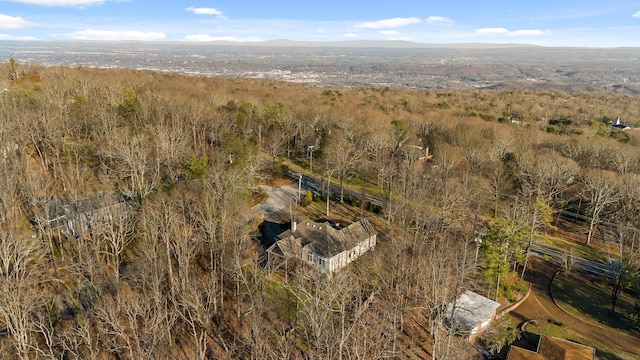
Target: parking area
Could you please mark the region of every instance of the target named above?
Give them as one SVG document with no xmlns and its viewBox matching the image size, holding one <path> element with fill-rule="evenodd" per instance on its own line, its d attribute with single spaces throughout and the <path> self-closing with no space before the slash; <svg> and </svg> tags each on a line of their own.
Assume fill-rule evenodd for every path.
<svg viewBox="0 0 640 360">
<path fill-rule="evenodd" d="M 268 195 L 267 199 L 252 208 L 253 215 L 269 221 L 278 223 L 290 221 L 291 211 L 293 205 L 294 207 L 298 199 L 298 187 L 294 185 L 282 186 L 271 186 L 263 185 L 262 188 Z"/>
</svg>

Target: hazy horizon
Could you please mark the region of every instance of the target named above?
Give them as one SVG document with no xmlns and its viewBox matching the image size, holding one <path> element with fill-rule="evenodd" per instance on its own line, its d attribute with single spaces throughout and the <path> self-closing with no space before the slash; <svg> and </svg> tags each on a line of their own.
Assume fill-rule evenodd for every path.
<svg viewBox="0 0 640 360">
<path fill-rule="evenodd" d="M 134 40 L 155 42 L 176 41 L 198 42 L 227 41 L 243 43 L 288 39 L 292 41 L 330 42 L 356 40 L 401 40 L 424 44 L 511 43 L 556 47 L 640 47 L 640 4 L 617 0 L 605 3 L 593 0 L 569 0 L 560 2 L 548 0 L 533 2 L 494 1 L 487 3 L 439 3 L 398 0 L 393 2 L 335 1 L 293 3 L 288 1 L 263 2 L 251 0 L 241 2 L 226 0 L 204 3 L 199 1 L 187 2 L 157 2 L 149 0 L 122 1 L 118 0 L 0 0 L 3 5 L 0 11 L 0 40 Z"/>
</svg>

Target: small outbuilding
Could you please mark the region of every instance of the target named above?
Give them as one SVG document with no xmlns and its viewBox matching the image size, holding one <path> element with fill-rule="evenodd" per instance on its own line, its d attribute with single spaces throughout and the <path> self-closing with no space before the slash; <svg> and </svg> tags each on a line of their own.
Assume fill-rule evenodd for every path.
<svg viewBox="0 0 640 360">
<path fill-rule="evenodd" d="M 129 198 L 121 194 L 113 194 L 80 199 L 68 198 L 33 198 L 28 200 L 33 215 L 31 221 L 37 231 L 53 231 L 79 238 L 84 232 L 102 233 L 110 224 L 125 221 L 132 213 L 133 208 Z"/>
<path fill-rule="evenodd" d="M 499 303 L 476 293 L 471 291 L 466 291 L 458 297 L 454 303 L 450 303 L 447 308 L 447 318 L 467 330 L 471 337 L 486 329 L 496 317 L 496 312 L 500 305 Z"/>
</svg>

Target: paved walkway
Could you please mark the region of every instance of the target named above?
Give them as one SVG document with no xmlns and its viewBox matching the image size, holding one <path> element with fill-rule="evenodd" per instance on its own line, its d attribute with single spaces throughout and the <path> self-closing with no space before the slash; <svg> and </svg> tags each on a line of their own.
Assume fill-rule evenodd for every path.
<svg viewBox="0 0 640 360">
<path fill-rule="evenodd" d="M 557 307 L 549 293 L 549 287 L 555 270 L 548 263 L 538 260 L 533 263 L 531 273 L 532 290 L 530 296 L 519 306 L 511 312 L 511 315 L 519 321 L 534 320 L 545 322 L 550 319 L 560 322 L 566 327 L 588 339 L 592 339 L 602 344 L 606 344 L 611 348 L 619 350 L 634 356 L 640 358 L 640 339 L 624 332 L 595 324 L 573 317 Z"/>
</svg>

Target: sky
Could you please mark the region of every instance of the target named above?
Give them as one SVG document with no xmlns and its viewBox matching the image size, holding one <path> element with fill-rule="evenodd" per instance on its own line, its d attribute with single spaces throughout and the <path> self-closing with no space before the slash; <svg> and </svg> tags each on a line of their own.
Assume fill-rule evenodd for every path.
<svg viewBox="0 0 640 360">
<path fill-rule="evenodd" d="M 220 40 L 242 42 L 284 39 L 295 41 L 314 41 L 401 40 L 430 44 L 485 43 L 513 43 L 549 46 L 584 47 L 640 47 L 640 1 L 544 0 L 480 1 L 364 0 L 304 0 L 290 1 L 268 0 L 223 0 L 217 1 L 175 0 L 0 0 L 0 40 L 98 40 L 183 41 L 200 42 Z"/>
</svg>

